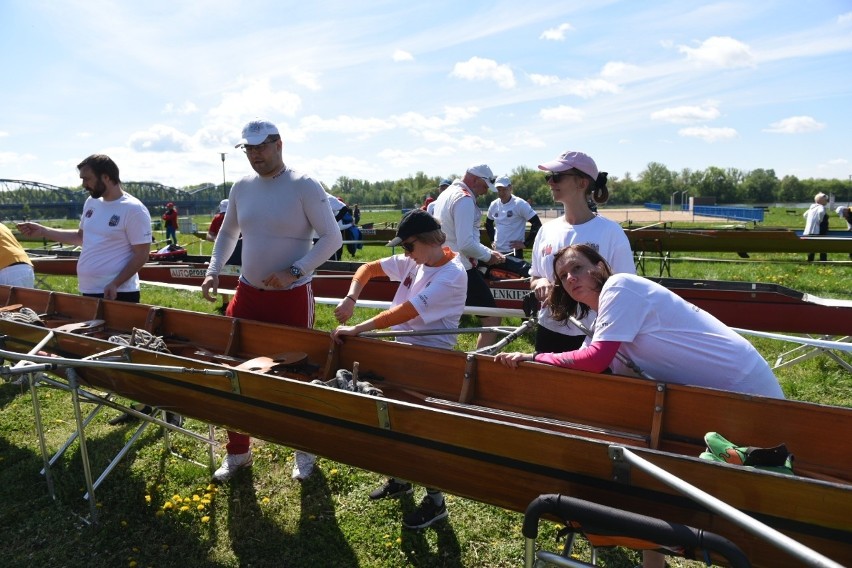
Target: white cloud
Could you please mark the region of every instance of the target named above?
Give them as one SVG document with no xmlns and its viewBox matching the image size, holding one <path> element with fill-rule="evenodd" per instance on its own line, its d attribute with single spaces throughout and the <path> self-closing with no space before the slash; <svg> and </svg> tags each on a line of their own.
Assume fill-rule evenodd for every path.
<svg viewBox="0 0 852 568">
<path fill-rule="evenodd" d="M 819 131 L 825 128 L 825 124 L 818 122 L 813 118 L 809 116 L 794 116 L 772 123 L 769 128 L 763 130 L 766 132 L 784 134 L 794 134 Z"/>
<path fill-rule="evenodd" d="M 329 119 L 324 119 L 316 115 L 312 115 L 306 117 L 300 121 L 300 127 L 307 132 L 336 132 L 348 134 L 360 134 L 365 136 L 388 130 L 392 130 L 395 126 L 391 121 L 375 118 L 361 118 L 345 115 L 341 115 L 335 118 Z"/>
<path fill-rule="evenodd" d="M 290 69 L 290 76 L 297 84 L 306 88 L 312 91 L 321 91 L 321 86 L 319 80 L 319 75 L 313 72 L 304 70 L 299 68 Z"/>
<path fill-rule="evenodd" d="M 128 144 L 131 149 L 142 152 L 183 152 L 190 151 L 193 145 L 191 138 L 174 128 L 169 126 L 159 124 L 155 124 L 146 131 L 138 132 L 131 135 Z"/>
<path fill-rule="evenodd" d="M 687 60 L 696 62 L 701 65 L 709 65 L 726 68 L 753 67 L 757 64 L 749 46 L 730 37 L 713 36 L 707 39 L 696 48 L 685 46 L 679 46 L 678 50 L 686 55 Z"/>
<path fill-rule="evenodd" d="M 618 93 L 621 89 L 617 84 L 601 79 L 586 79 L 582 80 L 564 80 L 563 83 L 567 88 L 565 93 L 585 98 L 590 98 L 601 93 Z"/>
<path fill-rule="evenodd" d="M 392 56 L 393 61 L 397 62 L 408 61 L 413 61 L 414 59 L 413 55 L 409 52 L 400 49 L 396 49 Z"/>
<path fill-rule="evenodd" d="M 610 79 L 616 82 L 624 82 L 636 76 L 640 72 L 640 68 L 634 65 L 622 62 L 607 62 L 602 69 L 600 75 L 603 78 Z"/>
<path fill-rule="evenodd" d="M 198 107 L 194 103 L 190 101 L 186 101 L 177 107 L 174 103 L 167 103 L 164 109 L 164 113 L 169 114 L 173 114 L 184 115 L 193 114 L 199 111 Z"/>
<path fill-rule="evenodd" d="M 560 83 L 560 79 L 558 76 L 552 75 L 530 74 L 529 77 L 532 83 L 538 86 L 543 86 L 545 87 L 554 85 Z"/>
<path fill-rule="evenodd" d="M 539 116 L 544 120 L 551 120 L 577 123 L 583 121 L 585 114 L 582 110 L 572 107 L 564 105 L 560 105 L 560 106 L 542 109 L 539 113 Z"/>
<path fill-rule="evenodd" d="M 13 152 L 0 152 L 0 166 L 6 166 L 20 163 L 26 161 L 34 161 L 36 158 L 36 156 L 29 154 L 21 154 Z"/>
<path fill-rule="evenodd" d="M 829 161 L 827 163 L 831 165 L 844 165 L 849 163 L 850 162 L 846 159 L 842 158 L 838 158 L 836 159 L 827 160 Z"/>
<path fill-rule="evenodd" d="M 95 135 L 91 132 L 79 132 L 75 135 L 79 138 L 86 139 L 91 138 Z"/>
<path fill-rule="evenodd" d="M 566 32 L 574 30 L 573 26 L 569 23 L 562 23 L 557 27 L 548 29 L 542 32 L 538 39 L 541 39 L 555 41 L 564 41 Z"/>
<path fill-rule="evenodd" d="M 9 133 L 4 131 L 0 131 L 0 138 L 1 138 L 9 136 Z"/>
<path fill-rule="evenodd" d="M 852 23 L 852 12 L 849 12 L 842 14 L 837 17 L 837 22 L 842 25 L 846 25 Z"/>
<path fill-rule="evenodd" d="M 494 81 L 502 88 L 506 89 L 515 87 L 516 81 L 513 73 L 510 67 L 506 65 L 500 65 L 494 60 L 482 58 L 474 56 L 465 62 L 459 62 L 455 64 L 451 76 L 469 80 L 482 80 L 489 79 Z"/>
<path fill-rule="evenodd" d="M 707 142 L 713 142 L 735 138 L 738 135 L 736 129 L 725 127 L 715 128 L 704 126 L 698 127 L 691 127 L 680 129 L 678 132 L 679 136 L 699 138 Z"/>
<path fill-rule="evenodd" d="M 685 106 L 673 107 L 653 112 L 649 117 L 653 120 L 658 120 L 678 124 L 686 124 L 713 120 L 719 117 L 721 113 L 717 108 L 711 105 L 704 106 Z"/>
</svg>

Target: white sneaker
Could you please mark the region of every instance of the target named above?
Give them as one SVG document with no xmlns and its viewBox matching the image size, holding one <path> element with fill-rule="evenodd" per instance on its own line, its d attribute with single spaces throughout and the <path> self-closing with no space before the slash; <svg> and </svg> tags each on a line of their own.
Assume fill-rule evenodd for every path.
<svg viewBox="0 0 852 568">
<path fill-rule="evenodd" d="M 238 470 L 252 465 L 253 459 L 251 451 L 241 454 L 227 454 L 223 460 L 221 466 L 213 473 L 213 480 L 219 482 L 225 482 L 232 478 Z"/>
<path fill-rule="evenodd" d="M 316 461 L 316 455 L 296 450 L 294 454 L 294 466 L 292 472 L 292 478 L 301 481 L 306 479 L 313 473 Z"/>
</svg>

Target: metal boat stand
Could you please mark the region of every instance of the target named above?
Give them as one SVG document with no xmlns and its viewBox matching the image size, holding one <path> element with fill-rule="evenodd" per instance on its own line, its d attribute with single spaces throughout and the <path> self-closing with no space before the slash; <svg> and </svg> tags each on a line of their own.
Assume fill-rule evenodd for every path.
<svg viewBox="0 0 852 568">
<path fill-rule="evenodd" d="M 629 482 L 630 468 L 634 467 L 670 487 L 745 530 L 770 543 L 801 562 L 803 566 L 811 566 L 829 568 L 842 568 L 842 565 L 733 507 L 661 468 L 623 446 L 610 445 L 608 449 L 609 456 L 613 464 L 614 478 Z"/>
<path fill-rule="evenodd" d="M 202 464 L 193 460 L 187 460 L 213 472 L 215 439 L 213 426 L 208 424 L 206 435 L 199 434 L 188 429 L 165 421 L 165 409 L 157 408 L 149 415 L 113 401 L 116 395 L 111 393 L 101 394 L 88 390 L 80 384 L 80 377 L 73 366 L 116 366 L 148 370 L 175 371 L 181 369 L 171 367 L 115 362 L 115 352 L 124 350 L 123 346 L 112 349 L 82 360 L 59 359 L 35 355 L 53 338 L 53 332 L 49 332 L 27 355 L 0 350 L 0 357 L 21 359 L 13 366 L 0 368 L 0 374 L 5 378 L 17 377 L 29 384 L 34 414 L 34 421 L 44 468 L 39 472 L 45 476 L 49 494 L 53 500 L 57 500 L 51 469 L 74 442 L 78 440 L 86 490 L 83 498 L 89 502 L 89 516 L 79 518 L 87 524 L 96 524 L 98 519 L 95 492 L 151 424 L 164 428 L 164 443 L 167 450 L 173 455 L 182 459 L 187 459 L 173 450 L 171 445 L 170 430 L 208 445 L 208 464 Z M 94 481 L 88 451 L 86 428 L 105 406 L 130 414 L 139 419 L 141 424 Z M 46 385 L 70 393 L 76 429 L 52 456 L 48 452 L 38 388 Z M 207 374 L 226 374 L 230 371 L 208 369 L 203 371 L 186 369 Z M 94 408 L 84 417 L 82 402 L 95 404 Z M 94 357 L 105 357 L 113 360 L 98 360 Z M 56 378 L 49 377 L 45 372 L 52 372 Z M 63 370 L 65 374 L 65 381 L 59 374 Z"/>
<path fill-rule="evenodd" d="M 772 370 L 791 366 L 819 355 L 824 355 L 832 359 L 848 372 L 852 372 L 852 365 L 835 352 L 852 352 L 852 336 L 847 336 L 835 338 L 835 336 L 825 335 L 815 338 L 811 336 L 805 337 L 791 336 L 774 333 L 754 331 L 737 328 L 731 328 L 742 335 L 750 335 L 800 344 L 795 348 L 779 355 Z M 785 361 L 790 355 L 794 357 Z"/>
</svg>

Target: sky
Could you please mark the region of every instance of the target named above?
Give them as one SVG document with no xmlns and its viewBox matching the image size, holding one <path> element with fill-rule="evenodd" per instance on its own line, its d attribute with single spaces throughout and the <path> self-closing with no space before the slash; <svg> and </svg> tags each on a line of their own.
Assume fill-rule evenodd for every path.
<svg viewBox="0 0 852 568">
<path fill-rule="evenodd" d="M 274 122 L 283 134 L 285 163 L 331 186 L 341 176 L 372 181 L 404 178 L 421 172 L 438 178 L 461 173 L 469 166 L 486 162 L 498 176 L 520 166 L 534 168 L 568 150 L 586 152 L 612 177 L 637 176 L 653 161 L 675 171 L 706 168 L 771 169 L 780 177 L 852 179 L 852 0 L 774 1 L 480 1 L 217 1 L 0 0 L 0 67 L 5 81 L 0 91 L 0 179 L 18 179 L 64 186 L 80 186 L 75 165 L 91 153 L 106 153 L 115 160 L 125 181 L 152 181 L 175 187 L 236 180 L 252 172 L 243 152 L 234 148 L 244 124 L 259 117 Z"/>
</svg>

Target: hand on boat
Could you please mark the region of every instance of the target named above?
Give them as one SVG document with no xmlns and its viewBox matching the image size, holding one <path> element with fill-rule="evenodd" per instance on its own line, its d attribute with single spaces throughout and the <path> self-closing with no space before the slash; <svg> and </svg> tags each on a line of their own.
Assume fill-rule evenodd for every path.
<svg viewBox="0 0 852 568">
<path fill-rule="evenodd" d="M 517 368 L 519 363 L 523 361 L 531 361 L 535 358 L 533 353 L 514 352 L 508 352 L 504 353 L 499 353 L 495 356 L 495 360 L 499 361 L 506 366 L 514 369 Z"/>
<path fill-rule="evenodd" d="M 218 275 L 207 275 L 204 280 L 201 286 L 202 294 L 205 299 L 211 302 L 215 302 L 218 289 Z"/>
<path fill-rule="evenodd" d="M 104 299 L 111 300 L 115 300 L 117 297 L 118 289 L 118 285 L 113 282 L 111 282 L 104 287 Z"/>
<path fill-rule="evenodd" d="M 553 286 L 546 278 L 539 278 L 534 280 L 532 289 L 535 294 L 536 299 L 543 305 L 545 305 Z"/>
<path fill-rule="evenodd" d="M 331 332 L 331 336 L 334 341 L 339 344 L 342 344 L 343 341 L 342 336 L 351 335 L 357 335 L 358 331 L 356 330 L 356 326 L 347 326 L 341 325 Z"/>
</svg>

